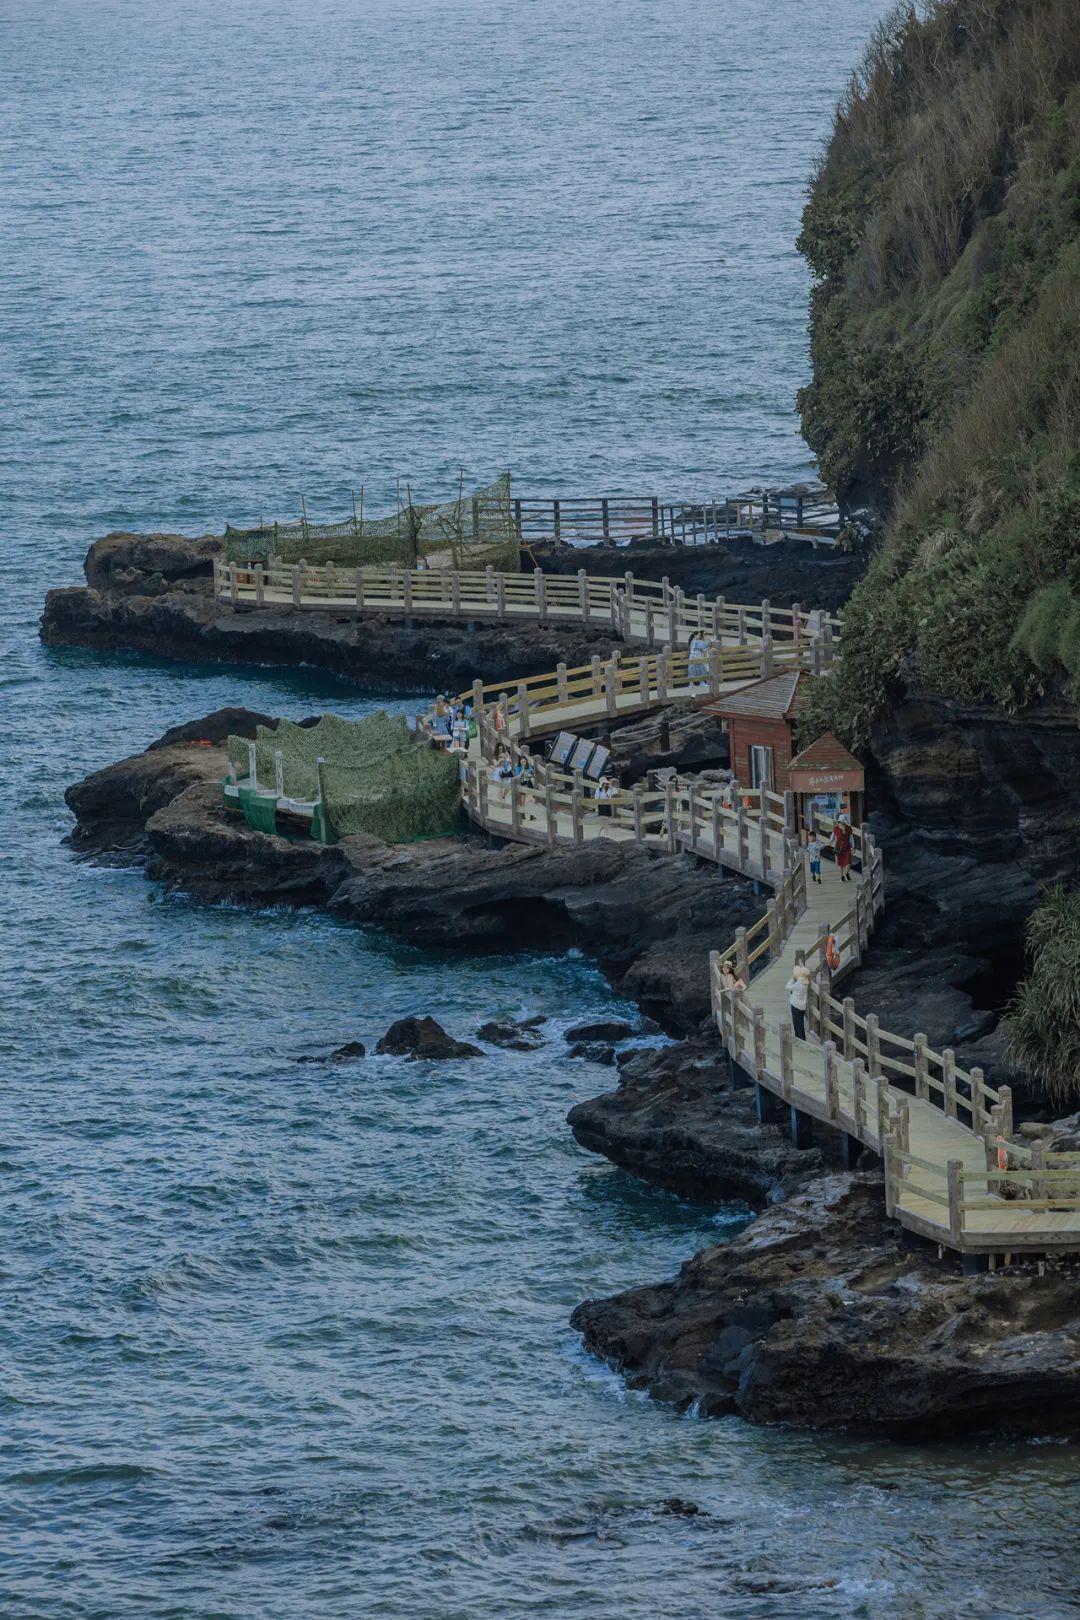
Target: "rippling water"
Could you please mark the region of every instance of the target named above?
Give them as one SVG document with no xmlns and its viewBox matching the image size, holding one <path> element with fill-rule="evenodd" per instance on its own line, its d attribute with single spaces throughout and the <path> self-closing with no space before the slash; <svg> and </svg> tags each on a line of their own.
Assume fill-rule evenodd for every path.
<svg viewBox="0 0 1080 1620">
<path fill-rule="evenodd" d="M 0 1614 L 29 1617 L 579 1617 L 1058 1617 L 1070 1607 L 1069 1456 L 1060 1447 L 900 1450 L 680 1418 L 636 1396 L 583 1355 L 566 1322 L 579 1299 L 664 1275 L 744 1219 L 653 1191 L 576 1149 L 563 1122 L 569 1104 L 609 1083 L 611 1072 L 563 1061 L 562 1029 L 590 1013 L 626 1012 L 587 962 L 426 955 L 318 917 L 203 908 L 165 897 L 136 874 L 77 864 L 63 848 L 65 784 L 183 719 L 231 701 L 299 716 L 328 706 L 359 715 L 372 701 L 315 676 L 183 668 L 39 649 L 35 622 L 46 585 L 75 581 L 87 539 L 113 526 L 208 528 L 262 514 L 344 510 L 353 486 L 386 503 L 400 474 L 426 495 L 509 465 L 527 488 L 719 490 L 808 471 L 790 403 L 804 369 L 806 280 L 792 249 L 803 181 L 835 96 L 879 5 L 859 0 L 629 0 L 411 1 L 6 2 L 0 105 L 0 205 L 5 213 L 2 616 L 4 975 L 1 1023 Z M 462 1036 L 495 1011 L 548 1015 L 541 1052 L 428 1068 L 383 1058 L 324 1070 L 291 1060 L 383 1029 L 411 1010 L 431 1011 Z M 707 1510 L 691 1521 L 662 1510 L 677 1495 Z"/>
</svg>

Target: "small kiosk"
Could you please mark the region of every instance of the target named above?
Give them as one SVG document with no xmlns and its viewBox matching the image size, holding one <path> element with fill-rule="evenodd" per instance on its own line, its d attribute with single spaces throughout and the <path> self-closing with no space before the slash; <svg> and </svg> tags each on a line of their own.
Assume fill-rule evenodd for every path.
<svg viewBox="0 0 1080 1620">
<path fill-rule="evenodd" d="M 865 787 L 865 774 L 857 759 L 830 733 L 825 733 L 789 761 L 787 787 L 796 795 L 799 829 L 809 832 L 812 828 L 814 815 L 834 820 L 843 813 L 848 816 L 853 827 L 861 825 Z"/>
<path fill-rule="evenodd" d="M 754 682 L 704 707 L 705 712 L 719 716 L 726 721 L 729 735 L 730 765 L 737 782 L 753 789 L 764 788 L 781 794 L 791 785 L 788 779 L 793 749 L 792 723 L 806 705 L 808 676 L 801 671 L 787 671 Z"/>
</svg>

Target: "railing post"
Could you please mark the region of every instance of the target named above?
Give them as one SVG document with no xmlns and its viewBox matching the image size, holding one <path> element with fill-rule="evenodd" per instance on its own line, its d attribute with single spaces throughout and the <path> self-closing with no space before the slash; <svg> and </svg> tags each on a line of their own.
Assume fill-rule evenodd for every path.
<svg viewBox="0 0 1080 1620">
<path fill-rule="evenodd" d="M 719 979 L 720 961 L 720 953 L 716 950 L 709 950 L 709 971 L 710 1005 L 713 1020 L 716 1021 L 720 1003 Z"/>
<path fill-rule="evenodd" d="M 697 840 L 697 798 L 699 787 L 696 777 L 691 777 L 687 792 L 688 803 L 689 845 L 691 850 L 695 849 Z"/>
<path fill-rule="evenodd" d="M 793 640 L 797 655 L 800 649 L 802 637 L 801 612 L 801 605 L 795 601 L 791 607 Z"/>
<path fill-rule="evenodd" d="M 592 690 L 593 699 L 598 699 L 602 693 L 602 685 L 601 662 L 599 655 L 593 655 L 590 661 Z"/>
<path fill-rule="evenodd" d="M 1001 1134 L 1008 1139 L 1013 1133 L 1013 1112 L 1011 1087 L 1004 1085 L 999 1088 L 999 1102 L 1001 1126 Z"/>
<path fill-rule="evenodd" d="M 523 740 L 528 738 L 530 734 L 530 714 L 528 688 L 524 682 L 519 682 L 517 688 L 518 709 L 519 721 L 518 737 Z"/>
<path fill-rule="evenodd" d="M 553 515 L 553 527 L 554 543 L 559 544 L 561 537 L 561 517 L 560 502 L 557 498 L 552 501 Z"/>
<path fill-rule="evenodd" d="M 723 845 L 721 797 L 719 791 L 714 791 L 711 800 L 711 831 L 712 845 L 714 857 L 718 856 Z"/>
<path fill-rule="evenodd" d="M 895 1146 L 892 1134 L 887 1129 L 880 1138 L 880 1144 L 885 1186 L 885 1202 L 886 1216 L 890 1218 L 894 1217 L 896 1200 L 894 1187 L 895 1173 L 894 1158 Z"/>
<path fill-rule="evenodd" d="M 856 1136 L 862 1141 L 865 1131 L 865 1069 L 861 1060 L 857 1058 L 852 1063 L 851 1079 L 852 1093 L 852 1116 Z"/>
<path fill-rule="evenodd" d="M 557 840 L 557 813 L 554 803 L 554 788 L 552 783 L 549 779 L 545 784 L 545 809 L 547 842 L 549 849 L 555 848 Z"/>
<path fill-rule="evenodd" d="M 845 997 L 842 1004 L 843 1012 L 843 1054 L 845 1059 L 852 1060 L 855 1056 L 855 1013 L 854 1002 L 851 997 Z"/>
<path fill-rule="evenodd" d="M 254 572 L 255 576 L 255 595 L 256 605 L 260 607 L 264 605 L 264 592 L 265 576 L 264 569 L 261 563 L 256 565 Z"/>
<path fill-rule="evenodd" d="M 291 581 L 293 605 L 298 608 L 301 604 L 302 586 L 302 579 L 301 574 L 302 564 L 293 564 L 291 570 Z"/>
<path fill-rule="evenodd" d="M 485 582 L 485 603 L 489 606 L 492 604 L 494 596 L 494 579 L 495 571 L 493 565 L 487 565 L 484 570 Z"/>
<path fill-rule="evenodd" d="M 961 1206 L 963 1161 L 953 1159 L 948 1161 L 947 1172 L 948 1207 L 950 1238 L 955 1242 L 960 1242 L 963 1226 L 963 1211 Z"/>
<path fill-rule="evenodd" d="M 759 808 L 758 833 L 758 855 L 762 879 L 768 881 L 768 831 L 767 824 L 763 813 L 764 807 L 762 804 Z"/>
<path fill-rule="evenodd" d="M 485 710 L 485 704 L 483 688 L 483 684 L 477 677 L 472 684 L 472 692 L 473 714 L 479 728 L 480 722 Z"/>
<path fill-rule="evenodd" d="M 558 699 L 560 706 L 565 706 L 568 702 L 568 691 L 567 666 L 565 662 L 559 662 L 556 667 L 556 675 Z"/>
<path fill-rule="evenodd" d="M 579 569 L 577 573 L 578 585 L 579 611 L 583 622 L 588 622 L 589 616 L 589 597 L 587 576 L 585 569 Z"/>
<path fill-rule="evenodd" d="M 573 829 L 573 843 L 578 844 L 585 839 L 585 830 L 581 824 L 581 771 L 574 771 L 573 776 L 573 786 L 570 790 L 570 823 Z"/>
<path fill-rule="evenodd" d="M 978 1067 L 973 1067 L 970 1072 L 972 1111 L 972 1128 L 978 1133 L 984 1131 L 989 1117 L 985 1105 L 984 1082 L 984 1071 Z"/>
<path fill-rule="evenodd" d="M 746 941 L 746 928 L 737 928 L 736 933 L 736 944 L 735 951 L 737 976 L 741 978 L 745 983 L 749 985 L 749 970 L 748 949 Z"/>
<path fill-rule="evenodd" d="M 737 846 L 736 850 L 738 865 L 742 871 L 749 865 L 748 830 L 745 809 L 740 798 L 736 805 L 736 823 Z"/>
<path fill-rule="evenodd" d="M 874 1014 L 868 1014 L 865 1021 L 866 1025 L 867 1067 L 871 1076 L 876 1076 L 880 1071 L 881 1060 L 880 1053 L 879 1024 L 878 1016 Z"/>
<path fill-rule="evenodd" d="M 769 948 L 771 956 L 778 957 L 782 949 L 782 934 L 778 908 L 776 900 L 769 900 L 767 905 Z"/>
<path fill-rule="evenodd" d="M 957 1115 L 957 1099 L 955 1073 L 955 1054 L 952 1048 L 944 1048 L 942 1052 L 942 1064 L 944 1093 L 943 1102 L 945 1112 L 948 1117 L 956 1119 Z"/>
<path fill-rule="evenodd" d="M 823 1061 L 826 1113 L 829 1121 L 835 1123 L 839 1113 L 836 1068 L 836 1048 L 833 1040 L 826 1040 L 823 1045 Z"/>
<path fill-rule="evenodd" d="M 354 573 L 354 583 L 355 601 L 357 613 L 362 614 L 364 607 L 364 578 L 362 568 L 357 568 Z"/>
<path fill-rule="evenodd" d="M 1032 1195 L 1035 1200 L 1044 1200 L 1050 1197 L 1050 1185 L 1045 1178 L 1047 1149 L 1045 1141 L 1037 1141 L 1032 1144 L 1031 1152 L 1032 1188 Z"/>
<path fill-rule="evenodd" d="M 257 778 L 257 767 L 256 746 L 253 741 L 249 741 L 247 745 L 248 757 L 248 778 L 251 786 L 256 792 L 258 787 Z"/>
<path fill-rule="evenodd" d="M 283 763 L 281 750 L 274 751 L 274 764 L 275 792 L 278 798 L 284 797 Z"/>
<path fill-rule="evenodd" d="M 927 1038 L 925 1033 L 916 1033 L 913 1039 L 913 1065 L 915 1073 L 916 1096 L 923 1100 L 927 1100 L 929 1095 L 927 1057 Z"/>
<path fill-rule="evenodd" d="M 456 618 L 460 616 L 460 572 L 455 568 L 450 571 L 450 604 L 452 616 Z"/>
<path fill-rule="evenodd" d="M 640 782 L 633 785 L 632 792 L 633 823 L 635 840 L 640 844 L 644 838 L 644 813 L 642 800 L 643 796 L 643 790 Z"/>
<path fill-rule="evenodd" d="M 653 496 L 651 500 L 652 530 L 652 537 L 654 541 L 658 540 L 660 535 L 659 516 L 659 504 L 658 497 Z"/>
<path fill-rule="evenodd" d="M 657 698 L 662 702 L 667 699 L 667 664 L 669 649 L 666 645 L 657 653 L 655 662 Z"/>
<path fill-rule="evenodd" d="M 784 825 L 787 833 L 794 841 L 798 836 L 798 827 L 796 797 L 792 790 L 785 790 L 784 795 Z"/>
<path fill-rule="evenodd" d="M 500 621 L 505 619 L 506 615 L 505 590 L 505 574 L 500 570 L 496 575 L 496 609 L 497 617 Z"/>
<path fill-rule="evenodd" d="M 794 1080 L 793 1045 L 793 1033 L 789 1019 L 785 1018 L 779 1023 L 779 1033 L 781 1064 L 782 1092 L 785 1099 L 790 1102 Z"/>
<path fill-rule="evenodd" d="M 617 715 L 618 677 L 618 663 L 617 656 L 614 652 L 604 666 L 604 689 L 606 710 L 607 716 L 614 719 Z"/>
<path fill-rule="evenodd" d="M 404 612 L 407 616 L 411 612 L 412 604 L 412 596 L 413 574 L 411 570 L 405 569 L 401 573 L 402 596 L 402 604 Z"/>
<path fill-rule="evenodd" d="M 675 808 L 675 783 L 673 778 L 669 777 L 665 783 L 665 814 L 667 825 L 667 838 L 669 852 L 674 853 L 678 851 L 678 839 Z"/>
<path fill-rule="evenodd" d="M 766 1035 L 764 1010 L 760 1007 L 755 1007 L 753 1011 L 753 1030 L 755 1077 L 759 1082 L 766 1070 Z"/>
</svg>

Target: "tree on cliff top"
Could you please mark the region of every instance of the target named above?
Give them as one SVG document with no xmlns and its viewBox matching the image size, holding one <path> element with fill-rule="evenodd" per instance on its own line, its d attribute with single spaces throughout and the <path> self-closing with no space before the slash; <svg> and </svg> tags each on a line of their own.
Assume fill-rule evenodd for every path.
<svg viewBox="0 0 1080 1620">
<path fill-rule="evenodd" d="M 1030 971 L 1007 1010 L 1004 1027 L 1007 1056 L 1040 1085 L 1053 1107 L 1067 1107 L 1080 1100 L 1080 891 L 1068 892 L 1059 884 L 1048 891 L 1025 925 Z"/>
<path fill-rule="evenodd" d="M 960 699 L 1014 707 L 1059 684 L 1066 671 L 1080 681 L 1080 638 L 1071 632 L 1048 638 L 1045 625 L 1069 591 L 1065 618 L 1080 625 L 1080 297 L 1080 4 L 1075 0 L 930 0 L 922 9 L 901 5 L 878 27 L 837 113 L 832 135 L 812 183 L 799 244 L 817 278 L 811 305 L 812 384 L 799 395 L 804 431 L 828 480 L 848 499 L 870 499 L 891 514 L 882 549 L 849 605 L 840 670 L 823 691 L 824 721 L 852 744 L 863 740 L 897 672 L 909 669 L 926 689 Z M 1026 603 L 1050 588 L 1058 594 L 1028 614 Z"/>
</svg>

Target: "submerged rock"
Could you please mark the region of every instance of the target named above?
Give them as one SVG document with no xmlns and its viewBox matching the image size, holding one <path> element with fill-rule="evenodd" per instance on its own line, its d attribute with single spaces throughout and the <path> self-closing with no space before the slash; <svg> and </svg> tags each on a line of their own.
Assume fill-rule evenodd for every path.
<svg viewBox="0 0 1080 1620">
<path fill-rule="evenodd" d="M 635 1031 L 630 1024 L 622 1020 L 600 1020 L 590 1023 L 585 1023 L 566 1030 L 565 1035 L 566 1042 L 597 1042 L 608 1043 L 621 1041 L 634 1035 Z"/>
<path fill-rule="evenodd" d="M 951 1257 L 939 1262 L 903 1247 L 896 1224 L 885 1216 L 880 1177 L 828 1175 L 772 1207 L 730 1243 L 704 1250 L 683 1266 L 675 1280 L 579 1305 L 572 1319 L 589 1348 L 623 1373 L 632 1385 L 682 1407 L 696 1402 L 705 1416 L 736 1412 L 752 1421 L 815 1428 L 835 1427 L 911 1441 L 972 1434 L 1073 1435 L 1080 1433 L 1080 1295 L 1077 1266 L 1062 1263 L 1040 1276 L 1034 1266 L 963 1278 Z"/>
<path fill-rule="evenodd" d="M 541 1015 L 518 1021 L 496 1019 L 486 1022 L 477 1030 L 477 1038 L 488 1044 L 515 1051 L 531 1051 L 539 1047 L 544 1039 L 539 1029 L 546 1021 L 546 1017 Z"/>
<path fill-rule="evenodd" d="M 306 1055 L 296 1058 L 295 1062 L 301 1064 L 335 1064 L 360 1059 L 366 1055 L 366 1046 L 361 1041 L 350 1041 L 327 1055 Z"/>
<path fill-rule="evenodd" d="M 476 1057 L 484 1055 L 478 1047 L 450 1036 L 434 1018 L 410 1016 L 396 1021 L 378 1042 L 375 1049 L 377 1054 L 402 1056 L 412 1060 L 439 1060 Z"/>
<path fill-rule="evenodd" d="M 583 1059 L 605 1065 L 614 1065 L 616 1060 L 615 1048 L 600 1041 L 593 1042 L 581 1041 L 572 1045 L 567 1056 L 576 1059 Z"/>
</svg>

